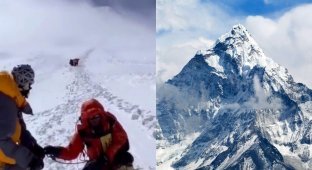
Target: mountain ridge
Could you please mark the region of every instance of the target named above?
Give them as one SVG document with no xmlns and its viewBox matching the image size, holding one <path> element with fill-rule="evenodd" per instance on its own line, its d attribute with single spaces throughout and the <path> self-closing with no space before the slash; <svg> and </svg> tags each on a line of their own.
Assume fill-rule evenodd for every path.
<svg viewBox="0 0 312 170">
<path fill-rule="evenodd" d="M 296 83 L 286 69 L 267 57 L 248 32 L 242 25 L 235 25 L 232 30 L 219 38 L 212 48 L 197 53 L 183 68 L 181 72 L 165 83 L 164 88 L 174 88 L 177 95 L 184 98 L 184 106 L 180 107 L 177 99 L 172 100 L 158 95 L 157 110 L 157 116 L 163 139 L 173 144 L 183 141 L 186 135 L 197 132 L 202 133 L 187 148 L 179 159 L 171 165 L 175 168 L 201 168 L 224 169 L 231 167 L 236 167 L 240 169 L 247 164 L 255 168 L 275 168 L 294 169 L 296 165 L 287 165 L 283 159 L 272 159 L 268 153 L 275 155 L 291 155 L 307 168 L 312 161 L 303 162 L 299 155 L 303 153 L 303 149 L 311 145 L 311 132 L 312 113 L 309 109 L 312 96 L 312 91 L 301 83 Z M 239 150 L 246 147 L 250 138 L 256 138 L 250 148 L 240 154 Z M 288 148 L 283 153 L 276 147 Z M 232 157 L 236 155 L 245 155 L 245 157 Z M 248 153 L 253 153 L 253 157 Z M 308 159 L 311 151 L 309 151 Z"/>
</svg>

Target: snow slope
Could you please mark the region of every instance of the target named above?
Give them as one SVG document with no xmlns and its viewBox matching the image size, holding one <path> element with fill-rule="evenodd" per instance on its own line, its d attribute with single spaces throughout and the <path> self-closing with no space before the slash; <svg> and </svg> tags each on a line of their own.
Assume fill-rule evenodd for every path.
<svg viewBox="0 0 312 170">
<path fill-rule="evenodd" d="M 92 8 L 89 4 L 64 2 L 60 1 L 48 2 L 29 1 L 18 4 L 8 1 L 1 1 L 2 5 L 7 5 L 1 11 L 0 22 L 7 22 L 5 26 L 0 29 L 0 36 L 9 40 L 0 44 L 0 70 L 11 70 L 15 65 L 24 63 L 31 64 L 35 71 L 36 77 L 29 99 L 34 111 L 34 116 L 25 116 L 28 128 L 41 145 L 59 145 L 66 146 L 74 132 L 82 102 L 91 98 L 96 98 L 103 104 L 105 108 L 114 114 L 121 123 L 128 134 L 130 142 L 130 151 L 135 158 L 134 167 L 145 169 L 155 169 L 156 164 L 155 155 L 155 147 L 154 128 L 156 124 L 155 115 L 155 46 L 154 31 L 135 21 L 119 14 L 109 7 Z M 61 164 L 45 157 L 45 169 L 55 170 L 60 169 L 80 169 L 84 164 L 74 165 Z M 81 65 L 77 67 L 70 67 L 68 63 L 70 58 L 81 57 Z M 24 22 L 23 30 L 17 29 L 19 17 L 32 18 L 28 23 Z M 51 18 L 50 22 L 45 22 L 45 26 L 31 25 L 35 22 L 39 23 L 46 18 Z M 33 13 L 29 12 L 28 7 L 35 7 Z M 18 13 L 10 15 L 14 9 L 19 9 Z M 79 158 L 71 162 L 79 162 Z M 81 18 L 76 18 L 75 13 Z"/>
<path fill-rule="evenodd" d="M 311 153 L 311 118 L 312 114 L 311 109 L 312 91 L 303 84 L 295 82 L 287 70 L 265 55 L 243 25 L 235 25 L 230 31 L 219 38 L 212 48 L 197 53 L 184 67 L 181 72 L 165 83 L 157 92 L 157 119 L 159 124 L 157 146 L 157 167 L 181 169 L 310 169 L 312 164 Z M 179 155 L 162 154 L 162 150 L 170 150 L 180 145 Z M 191 143 L 187 142 L 189 136 L 199 133 L 198 137 L 192 138 Z M 160 156 L 168 158 L 163 160 Z"/>
</svg>

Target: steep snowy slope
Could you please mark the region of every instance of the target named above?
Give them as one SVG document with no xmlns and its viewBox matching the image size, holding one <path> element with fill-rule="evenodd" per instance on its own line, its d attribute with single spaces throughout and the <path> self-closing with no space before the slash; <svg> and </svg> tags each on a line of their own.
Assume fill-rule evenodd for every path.
<svg viewBox="0 0 312 170">
<path fill-rule="evenodd" d="M 310 135 L 312 115 L 311 108 L 312 91 L 303 84 L 294 82 L 287 70 L 277 64 L 265 55 L 242 25 L 236 25 L 230 32 L 219 38 L 211 49 L 197 53 L 182 70 L 179 74 L 159 88 L 167 93 L 157 93 L 157 116 L 161 134 L 157 134 L 161 140 L 157 145 L 157 163 L 160 168 L 171 161 L 171 167 L 185 169 L 229 169 L 233 168 L 238 169 L 308 169 L 311 165 L 311 139 Z M 193 141 L 186 146 L 180 148 L 182 155 L 170 157 L 166 160 L 159 158 L 159 151 L 165 150 L 186 140 Z M 200 133 L 199 137 L 189 137 L 193 132 Z"/>
<path fill-rule="evenodd" d="M 105 82 L 115 86 L 115 90 L 120 89 L 127 89 L 130 83 L 135 80 L 143 81 L 142 85 L 147 84 L 151 87 L 153 86 L 152 76 L 148 79 L 143 75 L 132 73 L 131 76 L 127 74 L 123 75 L 119 74 L 120 78 L 123 78 L 123 83 L 118 80 L 113 81 L 109 74 L 106 75 L 110 81 L 103 80 L 103 84 L 99 81 L 93 80 L 91 75 L 83 65 L 76 68 L 68 66 L 66 59 L 44 58 L 45 57 L 34 60 L 23 59 L 12 63 L 28 63 L 32 64 L 37 74 L 36 84 L 34 86 L 29 100 L 33 107 L 36 116 L 25 116 L 28 127 L 41 145 L 67 145 L 73 132 L 78 119 L 80 106 L 83 101 L 94 97 L 100 100 L 104 105 L 106 109 L 114 113 L 121 122 L 128 134 L 130 139 L 131 151 L 135 157 L 135 161 L 136 166 L 146 169 L 154 167 L 155 155 L 155 139 L 152 134 L 155 121 L 155 113 L 149 103 L 145 103 L 144 100 L 152 100 L 153 95 L 147 96 L 136 96 L 136 101 L 127 100 L 134 96 L 130 93 L 126 93 L 117 95 L 113 93 L 114 90 L 107 89 L 104 85 Z M 73 165 L 61 165 L 45 158 L 46 164 L 46 169 L 78 169 Z M 130 87 L 133 94 L 135 90 L 140 94 L 142 90 L 148 93 L 154 93 L 154 88 L 142 88 L 140 84 L 135 87 Z M 49 63 L 49 65 L 42 65 L 41 63 Z M 53 66 L 53 69 L 50 70 L 49 66 Z M 98 70 L 98 74 L 104 74 Z M 95 70 L 93 67 L 93 74 L 95 74 Z M 46 68 L 48 72 L 44 72 Z M 13 60 L 7 59 L 11 62 Z M 114 74 L 114 72 L 109 73 Z"/>
<path fill-rule="evenodd" d="M 130 151 L 135 157 L 134 167 L 145 169 L 155 169 L 155 147 L 154 128 L 156 124 L 155 115 L 155 47 L 154 30 L 148 28 L 141 24 L 117 13 L 112 8 L 106 7 L 92 8 L 89 4 L 60 1 L 35 3 L 31 1 L 19 4 L 4 0 L 1 4 L 7 6 L 1 10 L 0 21 L 7 22 L 0 30 L 0 34 L 6 41 L 1 41 L 0 52 L 0 70 L 11 70 L 15 65 L 25 63 L 32 65 L 37 75 L 29 99 L 34 111 L 34 116 L 24 116 L 29 129 L 41 145 L 61 145 L 66 146 L 74 132 L 82 102 L 91 98 L 96 98 L 102 102 L 105 108 L 113 113 L 121 123 L 128 134 L 130 141 Z M 59 169 L 80 169 L 84 164 L 61 164 L 45 158 L 45 169 L 54 170 Z M 81 64 L 77 67 L 69 67 L 69 58 L 81 57 Z M 18 29 L 19 22 L 23 23 L 23 30 Z M 34 11 L 29 11 L 29 7 L 33 7 Z M 80 162 L 79 159 L 72 162 Z M 27 19 L 25 23 L 22 18 Z M 49 22 L 45 22 L 48 17 Z"/>
</svg>

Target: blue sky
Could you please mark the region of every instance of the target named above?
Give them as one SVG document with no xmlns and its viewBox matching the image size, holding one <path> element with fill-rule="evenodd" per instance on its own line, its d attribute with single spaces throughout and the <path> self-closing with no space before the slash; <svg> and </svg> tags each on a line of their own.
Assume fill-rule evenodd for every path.
<svg viewBox="0 0 312 170">
<path fill-rule="evenodd" d="M 224 11 L 226 14 L 231 16 L 234 18 L 240 18 L 250 16 L 264 16 L 270 18 L 276 18 L 280 16 L 291 9 L 301 5 L 312 3 L 312 0 L 198 0 L 198 5 L 199 4 L 205 7 L 209 7 L 213 5 L 215 7 L 219 9 Z M 156 29 L 157 36 L 167 35 L 165 34 L 171 33 L 172 29 Z M 209 35 L 209 32 L 205 33 Z M 214 34 L 212 31 L 210 34 Z M 194 2 L 197 1 L 197 0 L 194 0 Z"/>
<path fill-rule="evenodd" d="M 227 10 L 232 15 L 262 15 L 269 16 L 275 13 L 279 13 L 284 12 L 296 6 L 307 3 L 312 2 L 312 0 L 201 0 L 201 3 L 205 4 L 206 3 L 213 3 Z"/>
<path fill-rule="evenodd" d="M 168 80 L 180 72 L 183 67 L 194 55 L 199 50 L 204 50 L 208 48 L 222 35 L 229 31 L 236 24 L 241 24 L 245 26 L 255 40 L 263 50 L 265 54 L 279 64 L 287 68 L 297 82 L 302 82 L 312 88 L 312 79 L 306 75 L 312 75 L 312 54 L 311 50 L 312 44 L 312 40 L 306 37 L 312 37 L 312 19 L 312 0 L 213 0 L 156 0 L 156 47 L 157 77 L 160 82 Z"/>
</svg>

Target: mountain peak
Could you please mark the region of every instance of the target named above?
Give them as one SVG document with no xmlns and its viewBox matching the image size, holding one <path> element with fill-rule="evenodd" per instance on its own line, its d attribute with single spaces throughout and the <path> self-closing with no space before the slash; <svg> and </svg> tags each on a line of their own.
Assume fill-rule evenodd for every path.
<svg viewBox="0 0 312 170">
<path fill-rule="evenodd" d="M 254 46 L 258 46 L 258 45 L 244 26 L 240 24 L 237 24 L 232 27 L 231 31 L 223 35 L 219 38 L 217 42 L 223 42 L 227 41 L 226 43 L 230 43 L 232 44 L 238 41 L 248 42 L 249 44 Z M 232 40 L 234 39 L 235 41 Z M 232 41 L 228 41 L 229 40 L 230 40 Z"/>
<path fill-rule="evenodd" d="M 234 35 L 236 34 L 250 37 L 250 35 L 247 30 L 243 25 L 239 24 L 238 24 L 236 25 L 235 25 L 232 27 L 231 34 Z"/>
<path fill-rule="evenodd" d="M 301 84 L 295 82 L 285 68 L 279 65 L 265 55 L 243 25 L 237 24 L 229 32 L 220 37 L 212 47 L 195 55 L 183 68 L 181 72 L 166 83 L 166 93 L 157 96 L 157 118 L 164 140 L 159 143 L 161 160 L 156 165 L 171 165 L 175 169 L 308 169 L 312 166 L 311 150 L 307 149 L 312 145 L 311 137 L 312 121 L 312 90 Z M 163 150 L 175 151 L 176 154 L 164 154 Z M 289 163 L 288 159 L 296 159 L 295 163 Z"/>
<path fill-rule="evenodd" d="M 239 24 L 233 26 L 231 30 L 227 33 L 223 35 L 217 40 L 212 48 L 205 51 L 199 51 L 202 55 L 206 56 L 206 60 L 210 66 L 214 67 L 216 64 L 212 65 L 209 63 L 216 63 L 214 62 L 209 62 L 215 55 L 219 56 L 218 62 L 225 59 L 223 58 L 227 56 L 235 60 L 238 65 L 238 69 L 240 74 L 247 72 L 257 65 L 269 69 L 279 67 L 271 58 L 267 58 L 257 43 L 251 36 L 250 34 L 244 26 Z M 221 69 L 216 69 L 219 70 Z"/>
</svg>

